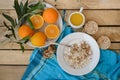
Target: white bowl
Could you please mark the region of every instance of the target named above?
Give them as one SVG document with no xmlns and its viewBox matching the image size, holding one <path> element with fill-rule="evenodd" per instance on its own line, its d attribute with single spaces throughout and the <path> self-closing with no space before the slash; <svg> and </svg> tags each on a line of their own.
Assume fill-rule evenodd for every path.
<svg viewBox="0 0 120 80">
<path fill-rule="evenodd" d="M 91 59 L 89 64 L 86 64 L 88 65 L 82 68 L 76 69 L 75 69 L 69 66 L 64 59 L 64 54 L 65 46 L 63 46 L 59 45 L 57 49 L 57 59 L 60 66 L 64 71 L 70 74 L 79 76 L 82 75 L 86 74 L 90 72 L 95 68 L 98 63 L 100 57 L 100 53 L 99 48 L 97 42 L 93 39 L 95 38 L 93 38 L 87 34 L 85 33 L 79 32 L 75 32 L 77 33 L 72 33 L 67 36 L 66 37 L 62 39 L 60 43 L 67 44 L 71 44 L 73 40 L 75 43 L 76 40 L 83 41 L 87 42 L 90 46 L 92 51 L 92 56 L 91 54 L 92 58 L 93 59 Z"/>
</svg>

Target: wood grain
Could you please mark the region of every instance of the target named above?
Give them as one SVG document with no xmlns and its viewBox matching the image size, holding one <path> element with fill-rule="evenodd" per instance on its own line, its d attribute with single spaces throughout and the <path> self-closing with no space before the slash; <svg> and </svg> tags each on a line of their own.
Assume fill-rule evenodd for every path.
<svg viewBox="0 0 120 80">
<path fill-rule="evenodd" d="M 120 10 L 84 10 L 83 13 L 84 14 L 86 18 L 86 22 L 90 20 L 92 20 L 96 21 L 99 25 L 120 25 L 120 18 L 118 17 L 120 17 L 119 13 L 120 15 Z M 16 18 L 16 15 L 14 10 L 0 10 L 0 16 L 1 17 L 0 20 L 0 26 L 3 26 L 3 21 L 7 21 L 6 20 L 1 14 L 4 13 L 5 13 L 13 17 L 14 18 Z M 66 10 L 66 22 L 68 19 L 68 15 L 69 17 L 70 13 L 77 11 L 80 11 L 78 10 Z M 59 10 L 61 14 L 61 12 L 63 11 Z"/>
<path fill-rule="evenodd" d="M 61 0 L 63 1 L 59 0 L 54 1 L 56 0 L 45 0 L 45 2 L 49 3 L 56 6 L 56 8 L 61 9 L 78 9 L 82 6 L 86 9 L 120 9 L 120 3 L 119 5 L 120 1 L 120 0 Z M 6 1 L 0 0 L 0 9 L 13 9 L 13 4 L 14 0 L 4 0 Z M 30 2 L 35 1 L 40 1 L 38 0 L 30 0 Z M 23 0 L 24 2 L 27 0 Z M 44 0 L 39 0 L 42 1 Z M 18 0 L 20 1 L 22 0 Z"/>
<path fill-rule="evenodd" d="M 100 36 L 104 35 L 108 36 L 112 42 L 120 42 L 120 27 L 99 27 L 98 32 L 94 35 L 92 36 L 97 40 Z"/>
<path fill-rule="evenodd" d="M 0 45 L 0 49 L 3 50 L 15 50 L 18 49 L 16 50 L 20 49 L 20 46 L 15 43 L 11 43 L 4 45 Z M 110 45 L 112 46 L 108 49 L 114 49 L 112 50 L 116 49 L 120 49 L 120 43 L 114 43 L 114 42 Z M 27 45 L 25 45 L 25 49 L 27 50 L 31 49 L 29 50 L 33 50 L 33 48 L 32 48 Z M 12 46 L 12 47 L 11 48 L 11 46 Z M 27 47 L 26 48 L 26 46 L 27 46 Z M 24 53 L 23 52 L 23 54 L 24 54 Z"/>
<path fill-rule="evenodd" d="M 0 80 L 21 80 L 21 78 L 26 68 L 26 66 L 0 66 Z"/>
<path fill-rule="evenodd" d="M 25 65 L 29 63 L 29 59 L 32 52 L 33 51 L 25 51 L 23 54 L 22 51 L 16 50 L 0 50 L 0 64 L 5 64 L 10 65 L 8 64 L 17 65 L 21 65 L 19 64 Z"/>
<path fill-rule="evenodd" d="M 115 51 L 116 50 L 118 50 L 120 55 L 120 43 L 112 43 L 109 49 L 111 49 Z"/>
<path fill-rule="evenodd" d="M 21 49 L 19 44 L 11 42 L 9 43 L 5 42 L 7 43 L 1 43 L 0 45 L 0 49 L 5 50 L 5 49 L 8 50 L 6 49 L 12 50 Z M 34 48 L 29 46 L 26 44 L 24 44 L 24 48 L 28 50 L 33 50 Z"/>
<path fill-rule="evenodd" d="M 120 11 L 116 10 L 84 10 L 83 12 L 84 16 L 85 14 L 86 22 L 90 20 L 93 20 L 97 22 L 99 26 L 100 25 L 120 25 L 120 19 L 118 17 L 120 13 Z M 67 10 L 66 15 L 66 20 L 68 20 L 69 15 L 73 12 L 78 11 L 80 10 Z"/>
</svg>

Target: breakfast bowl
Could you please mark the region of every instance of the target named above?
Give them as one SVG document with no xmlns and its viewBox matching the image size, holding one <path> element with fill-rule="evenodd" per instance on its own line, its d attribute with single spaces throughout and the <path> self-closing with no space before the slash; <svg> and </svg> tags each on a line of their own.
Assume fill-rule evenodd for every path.
<svg viewBox="0 0 120 80">
<path fill-rule="evenodd" d="M 57 57 L 58 63 L 63 70 L 68 73 L 72 75 L 78 75 L 76 76 L 84 75 L 90 72 L 95 68 L 99 61 L 100 56 L 100 52 L 97 42 L 92 37 L 85 33 L 79 32 L 74 32 L 76 33 L 72 33 L 68 35 L 64 38 L 62 39 L 60 43 L 63 44 L 71 45 L 71 47 L 67 47 L 65 46 L 59 45 L 57 49 Z"/>
</svg>

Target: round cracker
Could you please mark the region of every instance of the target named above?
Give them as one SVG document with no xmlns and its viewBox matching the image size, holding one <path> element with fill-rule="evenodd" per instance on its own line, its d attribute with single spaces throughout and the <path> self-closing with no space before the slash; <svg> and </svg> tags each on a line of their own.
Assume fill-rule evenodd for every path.
<svg viewBox="0 0 120 80">
<path fill-rule="evenodd" d="M 94 34 L 98 31 L 98 24 L 94 21 L 89 21 L 85 24 L 84 29 L 84 31 L 89 34 L 93 35 Z"/>
<path fill-rule="evenodd" d="M 111 43 L 110 39 L 106 36 L 103 36 L 99 37 L 97 41 L 100 48 L 103 49 L 108 49 L 110 47 Z"/>
</svg>

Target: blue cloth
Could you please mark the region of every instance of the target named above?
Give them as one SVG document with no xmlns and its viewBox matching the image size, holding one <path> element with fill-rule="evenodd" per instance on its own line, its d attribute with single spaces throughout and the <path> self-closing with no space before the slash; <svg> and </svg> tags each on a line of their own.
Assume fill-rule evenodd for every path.
<svg viewBox="0 0 120 80">
<path fill-rule="evenodd" d="M 57 61 L 55 53 L 52 57 L 53 58 L 46 59 L 42 57 L 42 51 L 43 53 L 42 49 L 35 48 L 33 52 L 30 59 L 30 62 L 22 78 L 22 80 L 120 80 L 120 55 L 110 50 L 100 50 L 100 59 L 99 63 L 95 69 L 91 72 L 85 75 L 81 76 L 74 76 L 67 73 L 62 70 Z M 58 40 L 58 42 L 65 36 L 73 32 L 71 28 L 69 27 L 65 27 L 64 31 L 62 32 L 61 36 Z"/>
</svg>

